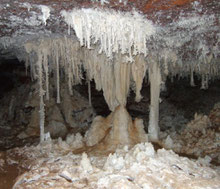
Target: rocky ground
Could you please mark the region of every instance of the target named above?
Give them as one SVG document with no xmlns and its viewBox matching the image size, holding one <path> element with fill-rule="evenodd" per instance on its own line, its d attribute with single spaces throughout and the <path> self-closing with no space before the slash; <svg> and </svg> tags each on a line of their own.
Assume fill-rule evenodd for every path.
<svg viewBox="0 0 220 189">
<path fill-rule="evenodd" d="M 34 147 L 16 148 L 7 152 L 8 157 L 7 162 L 11 164 L 18 165 L 27 171 L 22 174 L 17 178 L 13 188 L 102 188 L 147 188 L 145 189 L 167 188 L 171 189 L 176 188 L 180 189 L 204 188 L 209 188 L 216 189 L 220 187 L 220 172 L 219 167 L 211 166 L 207 158 L 201 158 L 197 160 L 191 160 L 185 157 L 178 156 L 175 152 L 162 149 L 155 150 L 151 143 L 140 143 L 131 148 L 125 145 L 118 148 L 115 153 L 108 155 L 98 154 L 94 155 L 85 149 L 83 153 L 78 154 L 73 149 L 82 146 L 81 139 L 76 137 L 73 141 L 67 139 L 66 141 L 58 140 L 48 141 L 41 145 Z M 22 160 L 17 160 L 15 156 L 23 156 Z"/>
</svg>

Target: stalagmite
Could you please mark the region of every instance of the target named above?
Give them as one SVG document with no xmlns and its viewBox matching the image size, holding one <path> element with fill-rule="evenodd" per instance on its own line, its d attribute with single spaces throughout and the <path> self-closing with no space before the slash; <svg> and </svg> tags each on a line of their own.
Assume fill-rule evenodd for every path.
<svg viewBox="0 0 220 189">
<path fill-rule="evenodd" d="M 159 103 L 160 89 L 161 79 L 160 68 L 156 58 L 152 57 L 150 57 L 149 60 L 150 65 L 149 70 L 150 88 L 151 103 L 150 104 L 150 114 L 148 132 L 149 136 L 149 140 L 154 141 L 158 141 L 159 137 L 158 134 L 159 136 Z"/>
<path fill-rule="evenodd" d="M 133 145 L 140 142 L 147 142 L 148 138 L 144 130 L 144 126 L 143 121 L 142 119 L 135 119 L 134 122 L 124 106 L 120 105 L 120 106 L 116 107 L 114 112 L 112 112 L 109 116 L 105 118 L 100 116 L 97 116 L 94 120 L 90 128 L 87 132 L 85 137 L 86 145 L 88 146 L 92 146 L 96 145 L 96 149 L 98 149 L 108 151 L 114 150 L 119 145 Z"/>
</svg>

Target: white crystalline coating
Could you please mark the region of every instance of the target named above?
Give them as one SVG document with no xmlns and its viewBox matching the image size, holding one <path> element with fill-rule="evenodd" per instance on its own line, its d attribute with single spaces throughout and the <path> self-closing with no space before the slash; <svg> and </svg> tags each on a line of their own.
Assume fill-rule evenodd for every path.
<svg viewBox="0 0 220 189">
<path fill-rule="evenodd" d="M 30 3 L 26 2 L 22 4 L 22 6 L 28 9 L 29 12 L 32 7 Z"/>
<path fill-rule="evenodd" d="M 22 24 L 23 21 L 24 20 L 19 17 L 14 15 L 10 16 L 9 19 L 13 22 L 10 24 L 14 27 L 17 25 Z"/>
<path fill-rule="evenodd" d="M 74 9 L 70 12 L 63 10 L 61 13 L 66 23 L 75 30 L 77 36 L 80 42 L 81 46 L 86 46 L 87 48 L 91 48 L 91 43 L 100 43 L 100 53 L 104 52 L 111 59 L 114 53 L 118 53 L 120 49 L 122 54 L 128 54 L 129 57 L 142 53 L 146 55 L 148 50 L 146 44 L 148 38 L 153 35 L 156 31 L 151 21 L 148 20 L 142 15 L 137 12 L 132 12 L 134 14 L 117 12 L 112 10 L 104 10 L 106 11 L 91 9 Z M 133 60 L 130 57 L 129 60 Z"/>
<path fill-rule="evenodd" d="M 23 22 L 27 25 L 32 26 L 39 26 L 41 23 L 42 22 L 38 20 L 38 15 L 37 14 L 33 12 L 31 16 L 27 18 L 26 17 L 24 21 L 26 22 Z"/>
<path fill-rule="evenodd" d="M 140 152 L 145 154 L 146 157 L 154 157 L 155 155 L 155 151 L 153 145 L 150 143 L 142 143 L 135 145 L 135 148 L 133 148 L 134 152 L 133 150 L 133 155 L 137 156 L 136 157 L 136 159 L 139 152 L 140 154 Z"/>
<path fill-rule="evenodd" d="M 124 166 L 125 162 L 123 158 L 124 157 L 117 157 L 117 155 L 115 154 L 112 155 L 111 153 L 108 157 L 104 166 L 105 169 L 109 171 L 117 170 L 121 170 Z"/>
<path fill-rule="evenodd" d="M 192 43 L 190 48 L 192 48 L 196 50 L 198 50 L 197 55 L 198 57 L 202 55 L 206 55 L 206 53 L 211 53 L 210 47 L 208 44 L 204 44 L 208 41 L 201 39 L 196 38 L 199 36 L 203 36 L 204 34 L 205 33 L 210 32 L 208 33 L 214 32 L 218 33 L 219 32 L 219 28 L 215 26 L 216 18 L 216 16 L 212 14 L 207 14 L 203 13 L 202 15 L 198 16 L 198 14 L 192 14 L 187 17 L 185 16 L 180 16 L 178 20 L 170 25 L 172 29 L 173 30 L 171 31 L 170 28 L 163 29 L 165 32 L 161 37 L 164 42 L 172 49 L 181 48 L 184 44 L 188 42 Z M 199 4 L 195 2 L 194 4 L 196 5 L 198 9 L 202 11 L 202 9 Z M 174 31 L 175 30 L 179 31 L 177 30 L 181 29 L 181 32 L 171 32 Z"/>
<path fill-rule="evenodd" d="M 127 0 L 119 0 L 119 3 L 124 3 L 124 5 L 127 5 Z"/>
<path fill-rule="evenodd" d="M 102 4 L 100 5 L 109 4 L 109 0 L 92 0 L 92 2 L 100 2 Z"/>
<path fill-rule="evenodd" d="M 40 8 L 43 15 L 40 16 L 41 19 L 46 26 L 47 22 L 46 24 L 47 19 L 50 17 L 50 8 L 49 7 L 44 5 L 40 5 L 39 8 Z"/>
</svg>

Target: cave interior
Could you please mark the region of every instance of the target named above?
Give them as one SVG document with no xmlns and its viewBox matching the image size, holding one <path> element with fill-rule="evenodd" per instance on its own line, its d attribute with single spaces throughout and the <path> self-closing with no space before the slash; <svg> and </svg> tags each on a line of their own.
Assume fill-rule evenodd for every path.
<svg viewBox="0 0 220 189">
<path fill-rule="evenodd" d="M 144 188 L 148 189 L 165 188 L 220 188 L 220 44 L 220 2 L 216 0 L 66 0 L 36 0 L 18 0 L 12 1 L 2 0 L 0 6 L 0 188 L 126 188 Z"/>
</svg>

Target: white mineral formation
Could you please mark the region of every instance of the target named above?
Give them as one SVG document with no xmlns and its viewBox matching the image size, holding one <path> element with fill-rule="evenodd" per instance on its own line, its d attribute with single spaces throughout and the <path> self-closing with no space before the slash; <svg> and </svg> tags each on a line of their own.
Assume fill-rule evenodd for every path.
<svg viewBox="0 0 220 189">
<path fill-rule="evenodd" d="M 50 8 L 49 7 L 44 5 L 40 5 L 39 8 L 41 9 L 42 15 L 40 17 L 42 21 L 45 25 L 47 24 L 47 20 L 50 16 Z"/>
<path fill-rule="evenodd" d="M 149 138 L 152 141 L 158 141 L 159 129 L 159 99 L 160 93 L 161 77 L 160 68 L 158 63 L 155 57 L 151 57 L 149 58 L 150 64 L 149 72 L 150 86 L 150 95 L 151 99 L 150 108 L 150 114 L 148 130 Z"/>
<path fill-rule="evenodd" d="M 156 30 L 151 21 L 148 20 L 142 15 L 137 12 L 130 13 L 126 13 L 118 12 L 111 10 L 85 9 L 73 9 L 72 11 L 68 12 L 64 10 L 60 13 L 64 18 L 65 22 L 75 31 L 78 38 L 81 46 L 85 46 L 90 49 L 92 43 L 100 43 L 100 53 L 104 52 L 109 58 L 113 58 L 113 53 L 119 53 L 120 50 L 122 54 L 126 53 L 130 56 L 128 60 L 133 60 L 132 55 L 136 55 L 142 53 L 146 55 L 148 51 L 147 48 L 147 40 L 151 36 L 155 34 Z"/>
<path fill-rule="evenodd" d="M 90 160 L 85 152 L 84 154 L 83 152 L 82 157 L 82 158 L 80 162 L 80 165 L 83 170 L 89 173 L 91 173 L 93 170 Z"/>
</svg>

